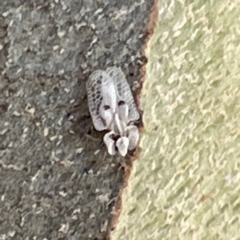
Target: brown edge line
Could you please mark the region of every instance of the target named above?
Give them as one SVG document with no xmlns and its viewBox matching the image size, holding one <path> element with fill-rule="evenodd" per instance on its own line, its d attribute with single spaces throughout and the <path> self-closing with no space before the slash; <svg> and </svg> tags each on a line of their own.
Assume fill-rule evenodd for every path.
<svg viewBox="0 0 240 240">
<path fill-rule="evenodd" d="M 133 157 L 130 157 L 131 164 L 130 165 L 126 165 L 124 169 L 124 183 L 119 192 L 114 209 L 115 209 L 112 218 L 109 223 L 107 234 L 105 240 L 110 240 L 111 238 L 111 229 L 115 229 L 118 222 L 118 220 L 122 210 L 122 196 L 124 188 L 127 186 L 128 182 L 132 169 L 133 161 L 134 161 L 139 158 L 140 153 L 141 149 L 138 147 Z M 158 4 L 159 2 L 158 0 L 154 0 L 154 2 L 147 26 L 147 36 L 144 44 L 142 49 L 142 53 L 145 57 L 146 56 L 146 52 L 145 51 L 148 45 L 149 40 L 152 36 L 158 20 L 159 14 Z M 145 80 L 146 72 L 146 66 L 147 62 L 141 67 L 142 75 L 143 76 L 140 80 L 141 86 Z M 137 103 L 139 106 L 139 98 L 141 91 L 141 87 L 139 91 L 137 94 Z M 144 132 L 144 126 L 143 126 L 141 127 L 140 128 L 140 132 Z"/>
</svg>

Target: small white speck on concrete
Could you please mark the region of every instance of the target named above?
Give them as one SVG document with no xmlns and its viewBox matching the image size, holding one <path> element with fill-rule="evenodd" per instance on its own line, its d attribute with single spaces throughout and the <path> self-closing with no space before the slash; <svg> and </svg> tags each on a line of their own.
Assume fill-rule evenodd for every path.
<svg viewBox="0 0 240 240">
<path fill-rule="evenodd" d="M 22 133 L 22 138 L 25 139 L 26 139 L 27 135 L 25 132 L 23 135 Z"/>
<path fill-rule="evenodd" d="M 42 91 L 41 94 L 41 96 L 46 96 L 47 94 L 47 92 L 46 91 Z"/>
<path fill-rule="evenodd" d="M 74 115 L 70 115 L 68 118 L 69 122 L 70 121 L 74 119 Z M 70 132 L 71 134 L 75 134 L 74 133 L 71 129 Z"/>
<path fill-rule="evenodd" d="M 98 196 L 98 198 L 100 201 L 100 202 L 104 203 L 105 202 L 109 202 L 109 194 L 104 194 L 106 195 L 101 194 L 103 195 Z"/>
<path fill-rule="evenodd" d="M 65 31 L 61 31 L 57 33 L 60 38 L 62 38 L 64 36 L 66 32 Z"/>
<path fill-rule="evenodd" d="M 76 151 L 77 155 L 78 154 L 82 153 L 83 149 L 84 148 L 77 148 Z"/>
<path fill-rule="evenodd" d="M 64 69 L 63 69 L 59 71 L 59 75 L 63 75 L 64 73 Z"/>
<path fill-rule="evenodd" d="M 5 199 L 5 195 L 2 195 L 1 197 L 1 201 L 4 201 Z"/>
<path fill-rule="evenodd" d="M 1 240 L 6 240 L 7 239 L 7 235 L 5 234 L 1 234 L 0 237 Z"/>
<path fill-rule="evenodd" d="M 67 93 L 71 92 L 70 91 L 70 89 L 66 88 L 64 88 L 64 91 Z"/>
<path fill-rule="evenodd" d="M 7 17 L 9 13 L 9 11 L 2 13 L 3 18 L 4 17 Z"/>
<path fill-rule="evenodd" d="M 4 128 L 1 132 L 0 130 L 0 135 L 4 135 L 8 130 L 7 128 L 5 130 Z"/>
<path fill-rule="evenodd" d="M 35 175 L 31 177 L 31 181 L 34 182 L 36 181 L 39 174 L 39 171 L 37 171 Z"/>
<path fill-rule="evenodd" d="M 87 52 L 87 56 L 91 56 L 93 51 L 92 49 L 91 51 L 89 51 Z"/>
<path fill-rule="evenodd" d="M 14 231 L 9 231 L 8 234 L 9 237 L 14 237 L 16 232 Z"/>
<path fill-rule="evenodd" d="M 97 37 L 93 38 L 93 39 L 91 43 L 91 46 L 93 46 L 93 44 L 97 42 L 98 38 Z"/>
<path fill-rule="evenodd" d="M 38 42 L 38 40 L 34 39 L 33 41 L 32 39 L 32 44 L 36 45 Z"/>
<path fill-rule="evenodd" d="M 17 116 L 21 116 L 21 114 L 19 112 L 15 111 L 14 110 L 13 115 L 19 117 Z"/>
<path fill-rule="evenodd" d="M 12 27 L 14 23 L 14 20 L 11 20 L 8 25 L 10 27 Z"/>
<path fill-rule="evenodd" d="M 56 135 L 51 137 L 50 136 L 50 141 L 53 141 L 57 139 L 59 137 Z"/>
<path fill-rule="evenodd" d="M 88 174 L 93 174 L 93 170 L 91 168 L 88 172 Z"/>
<path fill-rule="evenodd" d="M 65 51 L 66 50 L 62 48 L 60 51 L 60 54 L 63 54 Z"/>
<path fill-rule="evenodd" d="M 53 46 L 53 50 L 55 51 L 58 50 L 59 46 L 58 45 L 54 45 L 56 46 Z"/>
<path fill-rule="evenodd" d="M 4 124 L 2 124 L 6 127 L 9 126 L 9 122 L 4 122 Z"/>
<path fill-rule="evenodd" d="M 44 137 L 48 136 L 49 132 L 49 129 L 47 128 L 45 128 L 43 133 Z"/>
<path fill-rule="evenodd" d="M 77 220 L 79 218 L 75 215 L 74 215 L 70 218 L 73 220 Z"/>
<path fill-rule="evenodd" d="M 77 23 L 76 22 L 75 26 L 78 31 L 81 27 L 86 26 L 87 26 L 87 23 L 85 22 L 83 22 L 79 24 Z"/>
<path fill-rule="evenodd" d="M 101 226 L 101 232 L 106 232 L 108 224 L 108 221 L 104 221 L 106 222 Z"/>
<path fill-rule="evenodd" d="M 19 68 L 16 73 L 18 74 L 22 72 L 22 68 Z"/>
<path fill-rule="evenodd" d="M 26 111 L 32 115 L 30 116 L 34 116 L 35 111 L 36 111 L 34 107 L 30 107 L 32 106 L 28 103 L 26 107 L 25 108 Z"/>
<path fill-rule="evenodd" d="M 23 227 L 25 222 L 25 217 L 24 215 L 21 219 L 20 226 Z"/>
<path fill-rule="evenodd" d="M 11 103 L 8 108 L 9 111 L 13 106 Z"/>
<path fill-rule="evenodd" d="M 64 4 L 66 3 L 62 3 L 62 9 L 65 11 L 67 8 L 68 7 Z"/>
<path fill-rule="evenodd" d="M 60 126 L 62 125 L 63 117 L 62 117 L 58 120 L 57 124 Z"/>
<path fill-rule="evenodd" d="M 61 149 L 57 149 L 55 152 L 56 155 L 60 155 L 62 152 L 62 147 Z"/>
<path fill-rule="evenodd" d="M 31 116 L 34 116 L 35 110 L 35 108 L 26 108 L 26 110 L 29 114 L 30 113 Z"/>
<path fill-rule="evenodd" d="M 100 151 L 101 150 L 96 150 L 94 153 L 94 155 L 97 155 Z"/>
<path fill-rule="evenodd" d="M 103 11 L 103 10 L 104 9 L 101 8 L 97 9 L 94 13 L 94 15 L 97 15 Z"/>
<path fill-rule="evenodd" d="M 82 69 L 86 69 L 87 67 L 87 63 L 83 62 L 85 63 L 80 64 L 80 65 Z"/>
<path fill-rule="evenodd" d="M 3 48 L 3 45 L 0 44 L 0 52 Z"/>
<path fill-rule="evenodd" d="M 59 230 L 59 232 L 65 233 L 66 234 L 67 233 L 69 228 L 69 224 L 68 223 L 66 224 L 61 224 L 61 226 Z"/>
<path fill-rule="evenodd" d="M 63 191 L 59 191 L 59 195 L 63 197 L 66 197 L 67 195 L 67 193 Z"/>
<path fill-rule="evenodd" d="M 55 4 L 53 3 L 52 4 L 51 2 L 50 7 L 52 10 L 55 6 Z"/>
</svg>

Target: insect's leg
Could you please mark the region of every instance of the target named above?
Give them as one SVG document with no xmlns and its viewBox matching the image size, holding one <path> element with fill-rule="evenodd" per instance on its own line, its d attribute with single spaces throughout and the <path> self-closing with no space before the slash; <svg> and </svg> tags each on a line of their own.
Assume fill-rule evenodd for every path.
<svg viewBox="0 0 240 240">
<path fill-rule="evenodd" d="M 101 139 L 100 138 L 96 138 L 92 136 L 89 134 L 85 133 L 85 135 L 84 133 L 85 137 L 93 141 L 101 141 Z"/>
<path fill-rule="evenodd" d="M 129 150 L 133 150 L 137 146 L 140 136 L 138 128 L 134 125 L 129 125 L 131 126 L 127 126 L 126 129 L 127 135 L 129 140 L 129 144 L 128 148 Z"/>
<path fill-rule="evenodd" d="M 107 148 L 108 153 L 111 155 L 115 155 L 116 153 L 116 149 L 115 142 L 112 138 L 113 133 L 112 131 L 110 132 L 105 134 L 103 139 L 105 144 Z"/>
</svg>

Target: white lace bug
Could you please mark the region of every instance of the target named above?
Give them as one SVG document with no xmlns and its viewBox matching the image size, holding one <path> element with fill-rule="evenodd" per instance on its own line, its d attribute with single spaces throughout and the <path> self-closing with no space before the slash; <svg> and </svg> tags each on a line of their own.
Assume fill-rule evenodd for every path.
<svg viewBox="0 0 240 240">
<path fill-rule="evenodd" d="M 114 67 L 110 67 L 105 70 L 107 71 L 99 70 L 94 71 L 90 76 L 86 84 L 89 110 L 92 118 L 95 129 L 99 131 L 106 130 L 111 130 L 104 137 L 104 143 L 106 144 L 109 154 L 112 155 L 116 154 L 116 147 L 119 153 L 124 157 L 127 153 L 127 149 L 131 150 L 136 147 L 139 139 L 139 132 L 137 127 L 132 124 L 140 118 L 131 91 L 124 74 L 120 68 Z M 115 141 L 113 136 L 119 136 L 119 138 Z"/>
</svg>

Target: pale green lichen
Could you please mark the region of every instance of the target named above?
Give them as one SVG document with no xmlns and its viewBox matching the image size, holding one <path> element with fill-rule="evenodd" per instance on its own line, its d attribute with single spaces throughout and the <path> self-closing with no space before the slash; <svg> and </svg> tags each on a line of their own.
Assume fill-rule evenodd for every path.
<svg viewBox="0 0 240 240">
<path fill-rule="evenodd" d="M 146 131 L 143 135 L 141 141 L 142 153 L 139 161 L 135 162 L 133 171 L 123 198 L 123 211 L 120 217 L 118 226 L 113 239 L 149 240 L 200 239 L 237 239 L 239 235 L 239 213 L 240 200 L 239 196 L 240 164 L 240 133 L 239 128 L 240 120 L 240 73 L 239 69 L 240 61 L 239 1 L 211 1 L 207 3 L 203 1 L 172 1 L 160 2 L 160 17 L 155 33 L 150 42 L 148 50 L 148 62 L 146 78 L 143 91 L 144 107 L 144 122 Z"/>
</svg>

